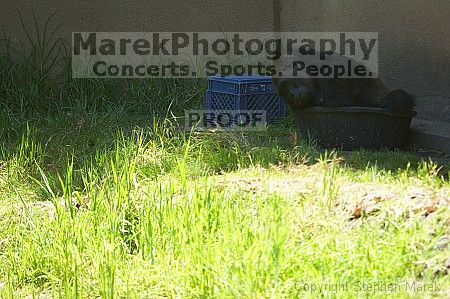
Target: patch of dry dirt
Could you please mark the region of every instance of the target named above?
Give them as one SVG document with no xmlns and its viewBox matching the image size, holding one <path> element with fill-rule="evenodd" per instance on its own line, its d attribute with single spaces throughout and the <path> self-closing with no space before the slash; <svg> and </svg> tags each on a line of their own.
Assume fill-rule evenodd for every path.
<svg viewBox="0 0 450 299">
<path fill-rule="evenodd" d="M 419 185 L 412 185 L 405 187 L 400 187 L 393 184 L 361 183 L 348 181 L 338 176 L 335 181 L 335 191 L 334 198 L 336 205 L 347 210 L 350 214 L 350 218 L 356 219 L 360 217 L 364 214 L 368 215 L 380 210 L 381 206 L 387 206 L 397 216 L 407 213 L 419 214 L 426 216 L 436 211 L 439 207 L 448 206 L 450 203 L 450 188 L 446 187 L 435 189 L 431 187 L 426 187 Z M 299 172 L 292 168 L 283 170 L 287 174 L 284 176 L 275 176 L 268 179 L 254 176 L 243 177 L 231 176 L 221 176 L 217 177 L 217 188 L 237 188 L 243 192 L 249 192 L 254 194 L 259 192 L 278 193 L 291 198 L 297 196 L 314 195 L 319 197 L 322 196 L 323 185 L 324 179 L 320 172 L 314 170 L 308 171 L 303 170 Z"/>
</svg>

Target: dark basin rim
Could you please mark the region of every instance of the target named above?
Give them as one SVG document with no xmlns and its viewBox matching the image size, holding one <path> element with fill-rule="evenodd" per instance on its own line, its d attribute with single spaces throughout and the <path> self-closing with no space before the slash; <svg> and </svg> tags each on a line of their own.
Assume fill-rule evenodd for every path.
<svg viewBox="0 0 450 299">
<path fill-rule="evenodd" d="M 350 106 L 348 107 L 310 107 L 299 109 L 299 113 L 312 113 L 310 114 L 319 113 L 327 114 L 336 113 L 362 113 L 379 114 L 391 116 L 402 117 L 411 117 L 417 115 L 416 110 L 411 114 L 398 114 L 389 112 L 389 110 L 383 108 L 369 107 L 358 107 Z"/>
</svg>

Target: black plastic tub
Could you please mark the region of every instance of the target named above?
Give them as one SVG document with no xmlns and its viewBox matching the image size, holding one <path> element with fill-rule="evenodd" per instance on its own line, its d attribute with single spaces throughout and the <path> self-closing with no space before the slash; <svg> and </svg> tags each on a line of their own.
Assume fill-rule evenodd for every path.
<svg viewBox="0 0 450 299">
<path fill-rule="evenodd" d="M 312 108 L 304 108 L 295 112 L 297 118 L 299 131 L 301 136 L 317 142 L 317 145 L 323 148 L 333 148 L 346 150 L 365 149 L 388 149 L 403 148 L 409 143 L 409 129 L 414 113 L 410 115 L 391 114 L 388 110 L 381 108 L 351 107 L 314 107 Z"/>
</svg>

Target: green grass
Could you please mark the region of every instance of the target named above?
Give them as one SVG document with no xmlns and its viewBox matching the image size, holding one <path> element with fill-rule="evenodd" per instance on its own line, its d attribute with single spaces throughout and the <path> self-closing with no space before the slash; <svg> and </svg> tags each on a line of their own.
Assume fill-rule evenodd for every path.
<svg viewBox="0 0 450 299">
<path fill-rule="evenodd" d="M 302 142 L 292 143 L 288 135 L 293 129 L 290 121 L 255 135 L 236 133 L 184 133 L 178 126 L 184 108 L 200 107 L 205 86 L 205 81 L 161 80 L 131 81 L 64 80 L 59 82 L 49 74 L 36 74 L 30 63 L 18 64 L 3 56 L 0 64 L 0 297 L 111 298 L 308 298 L 333 297 L 420 298 L 434 295 L 444 297 L 449 294 L 450 282 L 445 263 L 450 254 L 450 246 L 441 245 L 444 236 L 449 236 L 450 213 L 445 200 L 450 199 L 449 167 L 418 159 L 413 153 L 356 151 L 352 153 L 324 152 Z M 376 210 L 358 210 L 358 204 L 375 201 Z M 440 290 L 422 292 L 416 288 L 423 284 L 436 285 Z M 433 210 L 427 200 L 442 201 Z M 389 285 L 397 288 L 390 293 L 385 288 Z"/>
<path fill-rule="evenodd" d="M 448 233 L 449 210 L 443 206 L 430 217 L 395 215 L 386 203 L 377 214 L 350 220 L 348 213 L 339 203 L 339 189 L 346 185 L 361 183 L 389 184 L 401 193 L 409 186 L 423 187 L 434 191 L 447 190 L 449 184 L 433 171 L 433 165 L 420 163 L 415 168 L 407 164 L 395 171 L 378 168 L 360 160 L 363 156 L 392 155 L 401 164 L 401 153 L 354 153 L 343 162 L 338 154 L 321 154 L 307 146 L 295 147 L 279 144 L 267 133 L 266 138 L 273 144 L 259 147 L 243 143 L 261 142 L 228 133 L 185 135 L 167 123 L 155 124 L 151 129 L 137 129 L 128 135 L 116 132 L 111 148 L 100 150 L 80 161 L 76 155 L 66 157 L 64 164 L 54 165 L 54 161 L 62 161 L 59 151 L 47 152 L 39 138 L 39 130 L 28 126 L 14 150 L 4 150 L 1 157 L 0 200 L 0 276 L 2 297 L 13 298 L 33 294 L 45 294 L 55 297 L 218 297 L 351 297 L 369 294 L 356 292 L 356 288 L 375 283 L 397 283 L 403 285 L 395 297 L 422 297 L 423 292 L 410 293 L 406 292 L 406 282 L 436 283 L 442 290 L 448 290 L 450 283 L 443 266 L 450 249 L 435 249 L 437 240 Z M 281 179 L 289 184 L 311 176 L 319 178 L 308 190 L 286 194 L 284 188 L 269 192 L 270 183 Z M 336 293 L 311 291 L 311 288 L 348 283 L 348 289 Z M 247 189 L 236 183 L 250 178 L 262 182 Z M 388 293 L 381 291 L 374 293 L 377 297 L 389 297 Z"/>
</svg>

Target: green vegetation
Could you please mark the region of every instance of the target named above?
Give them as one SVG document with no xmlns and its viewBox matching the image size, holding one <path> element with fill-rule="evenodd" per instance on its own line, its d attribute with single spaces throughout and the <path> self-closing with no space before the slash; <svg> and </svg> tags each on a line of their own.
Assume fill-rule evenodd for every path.
<svg viewBox="0 0 450 299">
<path fill-rule="evenodd" d="M 205 81 L 173 80 L 122 81 L 69 80 L 53 77 L 50 72 L 36 67 L 32 58 L 19 65 L 7 57 L 1 57 L 0 65 L 0 298 L 36 297 L 77 298 L 153 298 L 157 297 L 200 298 L 301 298 L 340 297 L 421 298 L 434 295 L 444 297 L 449 294 L 450 282 L 446 262 L 450 255 L 448 201 L 450 197 L 449 169 L 428 161 L 422 161 L 412 153 L 382 152 L 327 153 L 289 137 L 293 125 L 288 122 L 255 135 L 222 132 L 186 133 L 178 128 L 184 108 L 200 107 L 205 86 Z M 418 289 L 423 285 L 438 289 L 425 291 Z"/>
</svg>

